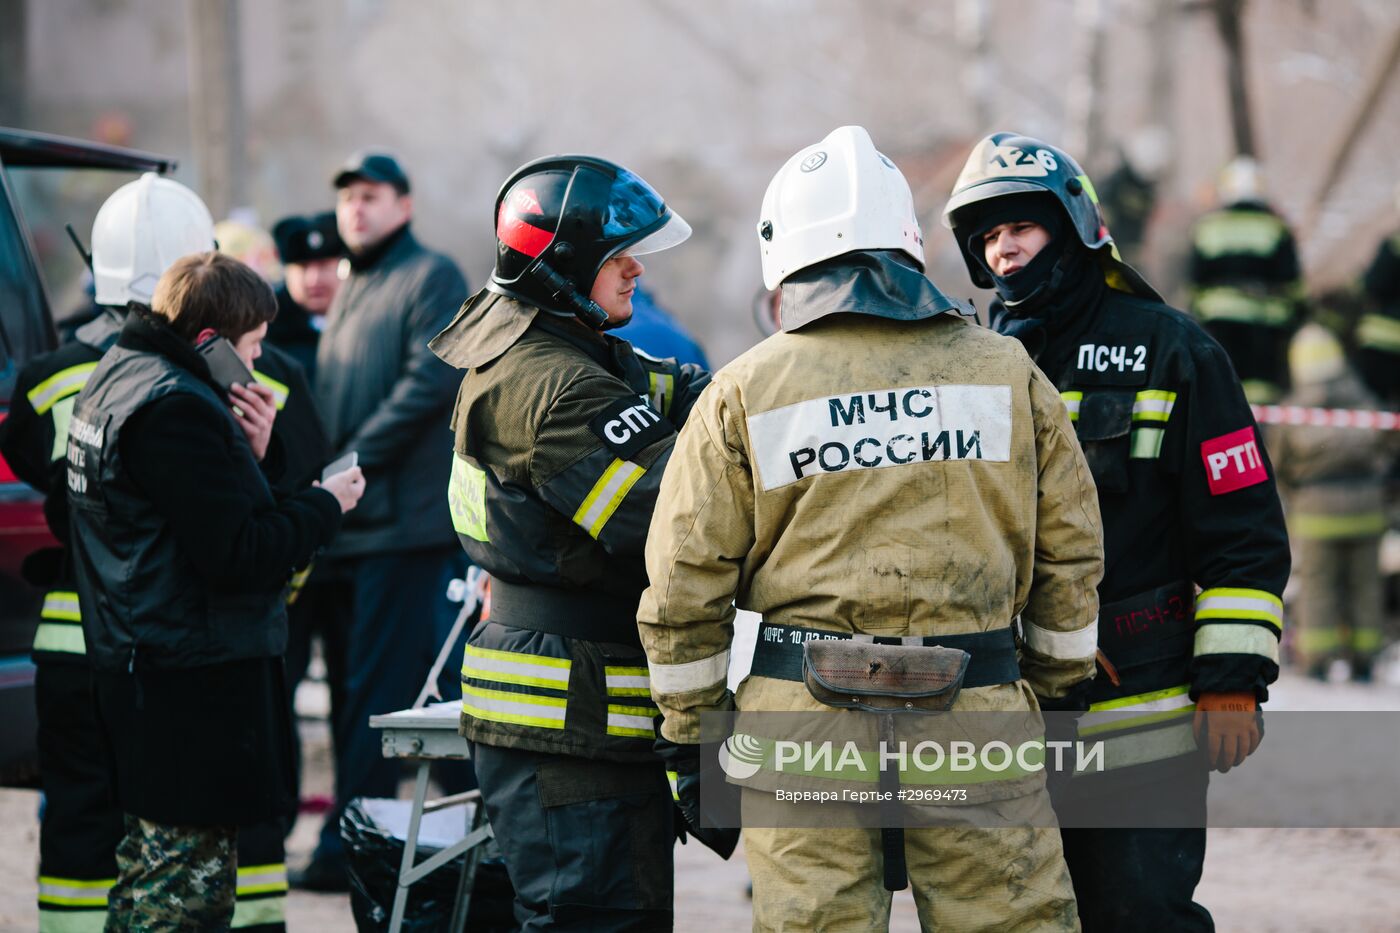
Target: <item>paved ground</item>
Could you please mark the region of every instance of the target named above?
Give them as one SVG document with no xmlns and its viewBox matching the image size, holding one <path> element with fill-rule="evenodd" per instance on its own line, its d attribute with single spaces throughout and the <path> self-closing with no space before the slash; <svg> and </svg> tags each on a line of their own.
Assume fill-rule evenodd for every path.
<svg viewBox="0 0 1400 933">
<path fill-rule="evenodd" d="M 1198 892 L 1199 900 L 1212 910 L 1221 931 L 1382 931 L 1400 926 L 1400 830 L 1296 830 L 1212 829 L 1204 880 Z M 696 844 L 677 848 L 677 931 L 708 933 L 749 928 L 751 914 L 745 891 L 747 875 L 741 852 L 726 864 Z M 0 789 L 0 931 L 30 931 L 36 927 L 33 877 L 37 857 L 36 792 Z M 1400 709 L 1400 687 L 1386 686 L 1323 685 L 1288 676 L 1275 689 L 1271 709 Z M 347 897 L 293 893 L 289 903 L 289 925 L 294 932 L 354 930 Z M 308 758 L 308 793 L 328 792 L 330 777 L 325 724 L 313 721 L 302 723 Z M 303 817 L 289 843 L 289 862 L 306 859 L 315 840 L 316 819 Z M 896 897 L 891 931 L 917 931 L 912 899 L 907 893 Z"/>
</svg>

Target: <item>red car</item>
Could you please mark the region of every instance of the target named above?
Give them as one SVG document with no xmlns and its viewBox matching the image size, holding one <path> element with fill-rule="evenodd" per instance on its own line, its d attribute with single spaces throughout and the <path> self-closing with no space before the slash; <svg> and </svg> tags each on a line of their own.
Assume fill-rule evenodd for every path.
<svg viewBox="0 0 1400 933">
<path fill-rule="evenodd" d="M 57 136 L 0 128 L 0 421 L 7 414 L 17 374 L 30 359 L 55 347 L 57 338 L 48 296 L 9 175 L 12 170 L 30 168 L 168 172 L 176 162 L 163 156 Z M 37 777 L 35 742 L 34 668 L 29 658 L 43 593 L 24 582 L 19 571 L 25 557 L 36 549 L 54 544 L 41 512 L 42 496 L 19 481 L 0 456 L 0 784 L 32 785 Z M 74 228 L 90 229 L 90 218 L 75 218 Z"/>
</svg>

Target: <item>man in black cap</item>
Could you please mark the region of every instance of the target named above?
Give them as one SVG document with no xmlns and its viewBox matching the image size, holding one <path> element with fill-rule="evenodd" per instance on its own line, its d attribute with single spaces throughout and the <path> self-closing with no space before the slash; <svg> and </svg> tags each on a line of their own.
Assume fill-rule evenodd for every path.
<svg viewBox="0 0 1400 933">
<path fill-rule="evenodd" d="M 392 797 L 397 792 L 398 764 L 382 757 L 378 736 L 368 727 L 369 716 L 410 706 L 456 613 L 444 594 L 464 563 L 443 492 L 448 487 L 451 464 L 448 419 L 458 382 L 455 371 L 431 354 L 426 342 L 445 327 L 469 292 L 464 276 L 449 258 L 420 246 L 409 227 L 413 205 L 408 178 L 392 155 L 358 152 L 336 175 L 338 230 L 349 251 L 350 271 L 331 305 L 317 351 L 316 396 L 336 456 L 356 451 L 372 492 L 318 563 L 317 583 L 301 596 L 316 601 L 315 612 L 344 637 L 343 659 L 327 658 L 333 669 L 343 664 L 346 690 L 332 717 L 336 756 L 336 804 L 327 817 L 313 861 L 292 883 L 318 889 L 345 889 L 345 854 L 339 834 L 340 815 L 348 802 L 357 796 Z M 443 680 L 445 699 L 461 696 L 455 671 Z"/>
<path fill-rule="evenodd" d="M 283 283 L 276 288 L 278 314 L 269 328 L 267 341 L 292 355 L 304 368 L 309 379 L 314 380 L 316 349 L 327 313 L 340 285 L 339 268 L 347 250 L 337 231 L 335 212 L 328 211 L 308 216 L 291 215 L 278 221 L 271 230 L 284 271 Z"/>
</svg>

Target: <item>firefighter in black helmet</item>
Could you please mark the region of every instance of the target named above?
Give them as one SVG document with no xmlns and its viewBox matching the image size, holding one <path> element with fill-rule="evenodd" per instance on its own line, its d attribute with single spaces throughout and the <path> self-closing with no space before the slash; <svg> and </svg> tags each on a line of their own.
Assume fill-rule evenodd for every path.
<svg viewBox="0 0 1400 933">
<path fill-rule="evenodd" d="M 991 318 L 994 329 L 1018 337 L 1061 391 L 1098 487 L 1105 534 L 1105 574 L 1100 587 L 1100 671 L 1077 707 L 1106 722 L 1094 726 L 1094 738 L 1104 740 L 1108 773 L 1073 777 L 1067 796 L 1089 799 L 1115 826 L 1137 826 L 1157 793 L 1169 794 L 1203 818 L 1207 777 L 1198 745 L 1212 767 L 1225 772 L 1251 754 L 1261 738 L 1256 713 L 1278 671 L 1283 589 L 1289 573 L 1288 543 L 1272 470 L 1241 385 L 1223 350 L 1188 316 L 1168 306 L 1117 253 L 1089 178 L 1068 154 L 1037 139 L 999 132 L 978 143 L 957 182 L 944 214 L 976 284 L 997 290 Z M 1085 930 L 1157 929 L 1209 930 L 1210 915 L 1191 899 L 1204 861 L 1205 831 L 1202 823 L 1186 829 L 1065 829 L 1063 839 Z"/>
<path fill-rule="evenodd" d="M 490 616 L 471 633 L 463 662 L 461 732 L 469 739 L 485 805 L 517 893 L 517 915 L 527 929 L 628 930 L 670 929 L 672 904 L 673 803 L 664 768 L 653 750 L 655 709 L 636 623 L 637 604 L 647 581 L 641 556 L 659 485 L 678 430 L 709 375 L 695 367 L 647 357 L 603 331 L 627 323 L 642 255 L 682 243 L 691 229 L 644 180 L 614 163 L 587 156 L 558 156 L 530 162 L 511 175 L 496 199 L 497 259 L 490 281 L 431 344 L 440 358 L 466 371 L 452 418 L 456 438 L 448 500 L 455 529 L 471 560 L 492 574 Z"/>
</svg>

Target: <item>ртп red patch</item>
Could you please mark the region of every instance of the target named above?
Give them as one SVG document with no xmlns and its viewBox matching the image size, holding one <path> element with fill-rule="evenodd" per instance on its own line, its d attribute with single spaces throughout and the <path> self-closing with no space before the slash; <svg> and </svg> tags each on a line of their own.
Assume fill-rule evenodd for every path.
<svg viewBox="0 0 1400 933">
<path fill-rule="evenodd" d="M 1228 493 L 1266 481 L 1268 477 L 1257 443 L 1255 429 L 1251 426 L 1225 435 L 1204 441 L 1201 445 L 1201 452 L 1210 493 L 1215 496 Z"/>
</svg>

